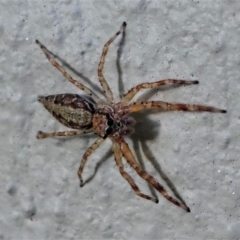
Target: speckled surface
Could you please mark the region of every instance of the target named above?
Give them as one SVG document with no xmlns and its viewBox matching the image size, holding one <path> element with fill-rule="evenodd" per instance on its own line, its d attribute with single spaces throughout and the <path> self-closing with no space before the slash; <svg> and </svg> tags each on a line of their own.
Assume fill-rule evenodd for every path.
<svg viewBox="0 0 240 240">
<path fill-rule="evenodd" d="M 100 1 L 42 1 L 2 0 L 0 4 L 0 101 L 1 108 L 0 121 L 0 148 L 1 156 L 0 179 L 0 239 L 214 239 L 237 239 L 240 235 L 240 190 L 240 138 L 239 134 L 240 124 L 240 46 L 239 41 L 240 27 L 240 1 L 226 1 L 173 1 Z M 78 89 L 68 83 L 60 73 L 50 65 L 34 40 L 39 40 L 77 71 L 72 75 L 89 86 L 99 89 L 97 77 L 97 67 L 103 45 L 118 29 L 123 21 L 127 22 L 126 36 L 120 60 L 120 72 L 116 65 L 118 48 L 121 37 L 111 46 L 106 62 L 105 75 L 116 97 L 119 97 L 119 85 L 122 92 L 141 82 L 170 78 L 200 80 L 200 85 L 156 90 L 141 96 L 172 102 L 200 103 L 228 109 L 228 114 L 167 112 L 147 115 L 141 114 L 136 116 L 138 122 L 135 134 L 127 140 L 134 150 L 142 166 L 155 177 L 172 193 L 169 181 L 191 209 L 192 213 L 187 213 L 168 202 L 155 192 L 126 165 L 127 169 L 132 175 L 143 192 L 159 196 L 159 205 L 139 198 L 135 195 L 128 184 L 120 175 L 110 152 L 111 142 L 107 141 L 89 160 L 83 174 L 84 179 L 89 178 L 97 165 L 97 174 L 85 187 L 79 188 L 77 173 L 80 160 L 85 150 L 94 140 L 96 136 L 88 136 L 80 138 L 36 140 L 36 134 L 38 130 L 50 132 L 66 129 L 53 119 L 37 100 L 37 96 L 58 93 L 81 93 Z M 87 79 L 81 80 L 80 75 L 84 75 Z"/>
</svg>

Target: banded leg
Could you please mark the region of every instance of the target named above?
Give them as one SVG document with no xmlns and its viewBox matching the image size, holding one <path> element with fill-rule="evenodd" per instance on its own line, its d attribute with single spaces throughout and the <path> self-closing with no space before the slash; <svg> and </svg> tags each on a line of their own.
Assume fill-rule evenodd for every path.
<svg viewBox="0 0 240 240">
<path fill-rule="evenodd" d="M 51 56 L 45 46 L 41 44 L 37 39 L 36 42 L 40 47 L 46 56 L 50 63 L 60 71 L 68 80 L 69 81 L 77 87 L 86 93 L 91 96 L 91 97 L 96 103 L 98 100 L 98 98 L 95 93 L 94 93 L 88 88 L 71 77 L 62 66 L 60 66 L 58 62 Z"/>
<path fill-rule="evenodd" d="M 121 100 L 121 102 L 126 104 L 127 103 L 141 90 L 144 89 L 149 89 L 161 86 L 168 85 L 172 84 L 172 85 L 176 84 L 181 85 L 179 84 L 186 85 L 190 85 L 197 84 L 200 82 L 198 81 L 191 81 L 181 80 L 169 79 L 165 79 L 167 80 L 162 80 L 154 82 L 149 82 L 140 84 L 135 87 L 134 87 L 131 89 L 125 94 L 123 96 Z"/>
<path fill-rule="evenodd" d="M 125 110 L 127 114 L 129 113 L 136 112 L 147 109 L 159 108 L 163 110 L 174 111 L 204 111 L 209 112 L 224 113 L 228 112 L 226 110 L 220 109 L 214 107 L 198 105 L 185 104 L 177 103 L 170 103 L 159 101 L 137 101 L 125 107 L 127 109 Z"/>
<path fill-rule="evenodd" d="M 104 46 L 98 68 L 98 76 L 100 84 L 101 84 L 108 101 L 110 103 L 113 105 L 114 104 L 114 100 L 112 91 L 110 90 L 109 86 L 104 77 L 102 72 L 103 72 L 104 65 L 106 56 L 108 51 L 109 46 L 123 30 L 126 26 L 126 22 L 123 22 L 123 23 L 119 31 L 111 38 L 110 39 Z"/>
<path fill-rule="evenodd" d="M 155 199 L 149 196 L 144 194 L 140 191 L 138 187 L 135 183 L 131 176 L 126 172 L 124 171 L 124 167 L 122 161 L 122 153 L 120 147 L 118 143 L 114 142 L 113 145 L 113 151 L 116 163 L 119 168 L 119 170 L 121 174 L 128 182 L 136 194 L 141 197 L 145 199 L 150 200 L 156 203 L 158 203 L 158 199 Z"/>
<path fill-rule="evenodd" d="M 55 132 L 49 133 L 45 133 L 41 131 L 38 132 L 37 137 L 39 139 L 43 139 L 53 137 L 66 137 L 80 135 L 93 132 L 93 130 L 91 129 L 87 129 L 89 130 L 85 130 L 71 131 Z"/>
<path fill-rule="evenodd" d="M 85 165 L 87 161 L 89 156 L 98 148 L 105 139 L 100 137 L 100 138 L 97 139 L 87 150 L 83 156 L 82 160 L 81 161 L 80 166 L 78 170 L 78 175 L 80 182 L 80 187 L 83 187 L 84 185 L 82 178 L 82 173 Z"/>
<path fill-rule="evenodd" d="M 131 167 L 136 171 L 138 175 L 148 182 L 157 190 L 169 201 L 176 205 L 176 206 L 180 207 L 188 212 L 190 212 L 190 208 L 185 205 L 169 195 L 168 195 L 167 191 L 163 188 L 163 186 L 158 183 L 153 177 L 146 172 L 142 170 L 136 161 L 134 156 L 127 143 L 122 139 L 121 142 L 121 150 L 123 154 L 124 157 Z"/>
</svg>

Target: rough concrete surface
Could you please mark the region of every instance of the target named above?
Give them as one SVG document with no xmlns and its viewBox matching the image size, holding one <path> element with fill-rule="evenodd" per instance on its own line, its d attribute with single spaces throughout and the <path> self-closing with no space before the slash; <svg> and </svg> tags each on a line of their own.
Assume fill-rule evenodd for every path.
<svg viewBox="0 0 240 240">
<path fill-rule="evenodd" d="M 1 107 L 0 122 L 0 148 L 1 156 L 0 179 L 0 239 L 236 239 L 240 237 L 240 172 L 240 103 L 240 1 L 232 0 L 187 0 L 179 1 L 171 0 L 161 1 L 129 0 L 117 1 L 72 1 L 0 0 L 0 103 Z M 188 213 L 170 203 L 138 177 L 128 165 L 124 163 L 127 170 L 133 177 L 141 190 L 145 193 L 159 198 L 159 205 L 136 196 L 127 182 L 120 174 L 111 153 L 111 141 L 107 140 L 89 159 L 83 174 L 85 180 L 89 178 L 96 172 L 91 181 L 80 189 L 77 171 L 81 158 L 85 151 L 96 139 L 96 135 L 89 135 L 67 139 L 56 139 L 36 140 L 36 134 L 38 130 L 49 132 L 67 129 L 54 119 L 37 100 L 37 96 L 68 92 L 82 94 L 82 92 L 71 84 L 49 62 L 35 42 L 36 38 L 61 59 L 66 69 L 77 79 L 93 89 L 100 95 L 100 86 L 97 76 L 97 68 L 103 46 L 106 42 L 119 28 L 123 21 L 127 22 L 126 35 L 122 44 L 120 35 L 111 46 L 107 58 L 104 74 L 115 96 L 119 100 L 119 88 L 121 93 L 140 83 L 169 78 L 200 80 L 200 85 L 164 88 L 160 88 L 153 91 L 142 91 L 138 98 L 188 103 L 205 104 L 228 110 L 227 114 L 172 112 L 147 112 L 135 115 L 137 122 L 135 134 L 126 138 L 142 166 L 167 188 L 171 196 L 178 195 L 192 210 Z"/>
</svg>

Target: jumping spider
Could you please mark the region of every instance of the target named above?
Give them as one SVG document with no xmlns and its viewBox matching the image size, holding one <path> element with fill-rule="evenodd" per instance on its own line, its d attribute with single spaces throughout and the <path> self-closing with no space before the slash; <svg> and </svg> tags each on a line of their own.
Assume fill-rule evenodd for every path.
<svg viewBox="0 0 240 240">
<path fill-rule="evenodd" d="M 104 46 L 98 68 L 98 78 L 107 99 L 105 102 L 100 100 L 91 90 L 72 78 L 56 60 L 51 55 L 47 49 L 37 39 L 36 41 L 50 62 L 73 84 L 89 95 L 91 100 L 85 98 L 79 95 L 70 93 L 44 96 L 39 96 L 38 100 L 42 103 L 47 110 L 61 123 L 67 127 L 74 129 L 74 131 L 55 132 L 51 133 L 38 132 L 37 138 L 42 139 L 50 137 L 63 136 L 71 136 L 80 135 L 88 133 L 95 133 L 100 137 L 89 147 L 83 156 L 78 172 L 78 176 L 80 181 L 80 186 L 84 185 L 82 174 L 83 170 L 89 156 L 103 143 L 106 138 L 110 138 L 112 142 L 112 149 L 116 163 L 122 176 L 126 179 L 136 194 L 145 199 L 158 203 L 158 199 L 149 196 L 141 192 L 130 175 L 124 170 L 124 166 L 121 158 L 124 157 L 129 165 L 136 171 L 138 175 L 149 183 L 169 201 L 190 213 L 190 208 L 169 195 L 163 187 L 150 175 L 141 169 L 135 157 L 122 136 L 130 134 L 133 130 L 133 126 L 136 121 L 129 115 L 134 112 L 138 112 L 147 109 L 157 108 L 163 110 L 190 111 L 203 111 L 221 113 L 225 113 L 227 111 L 207 106 L 173 103 L 169 103 L 160 101 L 137 101 L 130 103 L 133 97 L 142 89 L 149 89 L 165 85 L 176 84 L 190 85 L 200 83 L 197 81 L 190 81 L 170 79 L 157 81 L 150 83 L 143 83 L 134 87 L 121 97 L 121 102 L 115 103 L 112 92 L 103 75 L 103 70 L 105 59 L 109 46 L 121 32 L 123 32 L 126 26 L 124 21 L 120 29 Z"/>
</svg>

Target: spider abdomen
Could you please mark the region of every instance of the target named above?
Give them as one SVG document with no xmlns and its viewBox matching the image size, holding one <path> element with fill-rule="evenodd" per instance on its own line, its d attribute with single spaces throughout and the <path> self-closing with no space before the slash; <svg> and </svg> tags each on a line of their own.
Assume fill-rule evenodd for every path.
<svg viewBox="0 0 240 240">
<path fill-rule="evenodd" d="M 45 96 L 39 96 L 38 100 L 42 103 L 47 110 L 61 123 L 65 126 L 75 129 L 88 129 L 92 127 L 92 119 L 95 112 L 95 107 L 94 103 L 87 99 L 79 95 L 75 94 L 71 94 L 67 93 L 68 94 L 61 94 Z"/>
</svg>

